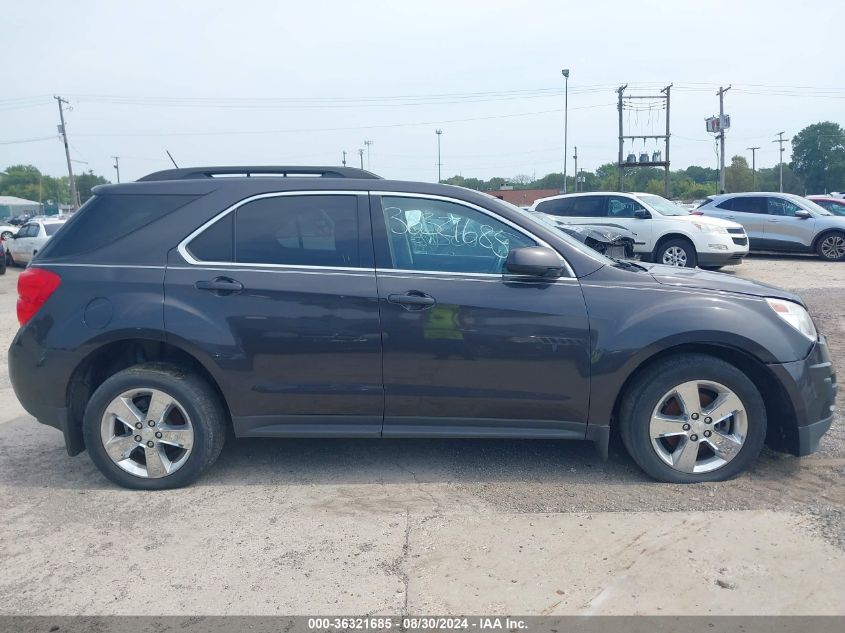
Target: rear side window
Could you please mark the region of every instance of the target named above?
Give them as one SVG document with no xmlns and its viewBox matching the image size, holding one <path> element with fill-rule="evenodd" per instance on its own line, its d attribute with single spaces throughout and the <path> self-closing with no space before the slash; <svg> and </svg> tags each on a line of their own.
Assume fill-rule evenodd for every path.
<svg viewBox="0 0 845 633">
<path fill-rule="evenodd" d="M 41 258 L 54 258 L 77 255 L 101 248 L 153 222 L 196 199 L 198 196 L 188 195 L 106 194 L 94 196 L 69 219 L 57 239 L 50 240 L 40 253 Z"/>
<path fill-rule="evenodd" d="M 572 198 L 558 198 L 541 202 L 536 206 L 535 211 L 555 216 L 567 216 L 571 215 L 572 207 Z"/>
<path fill-rule="evenodd" d="M 356 267 L 360 264 L 358 235 L 357 196 L 327 195 L 305 195 L 301 196 L 279 196 L 260 199 L 247 203 L 237 209 L 235 217 L 235 262 L 242 263 L 351 267 Z"/>
<path fill-rule="evenodd" d="M 56 233 L 57 230 L 64 225 L 57 223 L 53 223 L 44 225 L 45 231 L 47 236 L 51 236 Z"/>
<path fill-rule="evenodd" d="M 208 227 L 187 245 L 187 249 L 195 258 L 204 262 L 227 262 L 287 265 L 341 267 L 356 267 L 360 265 L 358 229 L 358 203 L 355 195 L 297 195 L 268 197 L 247 202 Z"/>
<path fill-rule="evenodd" d="M 727 199 L 716 205 L 718 208 L 726 210 L 749 213 L 763 214 L 767 213 L 765 203 L 765 199 L 761 197 L 749 196 L 744 196 Z"/>
<path fill-rule="evenodd" d="M 573 217 L 607 217 L 607 205 L 605 197 L 599 196 L 582 196 L 573 198 L 572 210 L 569 215 Z"/>
</svg>

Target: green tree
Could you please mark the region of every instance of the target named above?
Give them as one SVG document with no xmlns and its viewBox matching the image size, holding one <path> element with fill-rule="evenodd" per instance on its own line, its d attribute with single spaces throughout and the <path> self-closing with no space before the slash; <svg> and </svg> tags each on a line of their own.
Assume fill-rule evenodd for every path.
<svg viewBox="0 0 845 633">
<path fill-rule="evenodd" d="M 824 193 L 845 188 L 845 130 L 836 123 L 828 121 L 813 124 L 806 127 L 792 138 L 792 160 L 790 167 L 804 182 L 807 191 L 814 193 Z"/>
<path fill-rule="evenodd" d="M 725 184 L 727 192 L 734 193 L 750 191 L 753 189 L 753 181 L 754 179 L 752 171 L 744 157 L 737 155 L 731 159 L 731 165 L 725 169 Z"/>
<path fill-rule="evenodd" d="M 95 186 L 109 183 L 109 181 L 103 177 L 94 174 L 90 169 L 87 173 L 83 173 L 75 177 L 80 203 L 83 204 L 91 197 L 92 193 L 91 191 Z"/>
</svg>

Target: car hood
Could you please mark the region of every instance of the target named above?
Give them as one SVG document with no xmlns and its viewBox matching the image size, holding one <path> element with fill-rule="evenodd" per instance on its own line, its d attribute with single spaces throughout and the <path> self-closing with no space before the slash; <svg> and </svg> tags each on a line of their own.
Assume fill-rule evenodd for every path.
<svg viewBox="0 0 845 633">
<path fill-rule="evenodd" d="M 707 271 L 696 268 L 682 268 L 664 265 L 639 263 L 644 266 L 655 280 L 662 285 L 693 288 L 742 294 L 760 297 L 770 297 L 788 300 L 804 306 L 804 302 L 798 295 L 776 287 L 727 274 Z"/>
<path fill-rule="evenodd" d="M 676 220 L 680 220 L 692 223 L 697 223 L 707 225 L 719 226 L 725 228 L 741 228 L 741 225 L 736 222 L 711 216 L 695 215 L 690 214 L 685 216 L 671 216 L 671 219 Z"/>
</svg>

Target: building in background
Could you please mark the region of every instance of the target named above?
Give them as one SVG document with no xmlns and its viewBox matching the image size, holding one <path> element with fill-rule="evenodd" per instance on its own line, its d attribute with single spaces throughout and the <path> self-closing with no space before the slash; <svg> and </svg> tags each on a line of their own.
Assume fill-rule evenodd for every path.
<svg viewBox="0 0 845 633">
<path fill-rule="evenodd" d="M 523 189 L 502 188 L 494 190 L 488 190 L 484 192 L 492 196 L 510 203 L 516 206 L 523 207 L 531 206 L 535 201 L 539 199 L 557 195 L 561 193 L 559 189 Z"/>
<path fill-rule="evenodd" d="M 39 202 L 25 199 L 13 196 L 0 196 L 0 218 L 6 218 L 24 214 L 38 214 L 41 210 L 41 206 Z"/>
</svg>

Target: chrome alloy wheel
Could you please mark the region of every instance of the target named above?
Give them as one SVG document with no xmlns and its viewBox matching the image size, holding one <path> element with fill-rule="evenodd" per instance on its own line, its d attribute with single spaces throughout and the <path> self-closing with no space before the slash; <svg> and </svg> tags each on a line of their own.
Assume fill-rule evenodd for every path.
<svg viewBox="0 0 845 633">
<path fill-rule="evenodd" d="M 744 404 L 736 394 L 722 384 L 710 381 L 697 380 L 682 383 L 669 391 L 660 399 L 651 416 L 649 430 L 652 446 L 661 460 L 673 468 L 685 473 L 707 473 L 721 468 L 736 456 L 744 445 L 748 429 L 748 419 Z"/>
<path fill-rule="evenodd" d="M 662 263 L 668 265 L 683 267 L 686 267 L 687 263 L 687 254 L 685 250 L 678 246 L 671 246 L 664 251 L 662 258 Z"/>
<path fill-rule="evenodd" d="M 821 242 L 820 249 L 822 254 L 825 258 L 838 260 L 845 257 L 845 237 L 838 235 L 830 235 Z"/>
<path fill-rule="evenodd" d="M 128 473 L 143 478 L 160 478 L 172 474 L 185 464 L 191 452 L 194 441 L 194 432 L 190 418 L 182 405 L 171 396 L 161 390 L 140 388 L 124 392 L 115 398 L 106 408 L 101 421 L 101 438 L 106 452 L 115 464 Z"/>
</svg>

